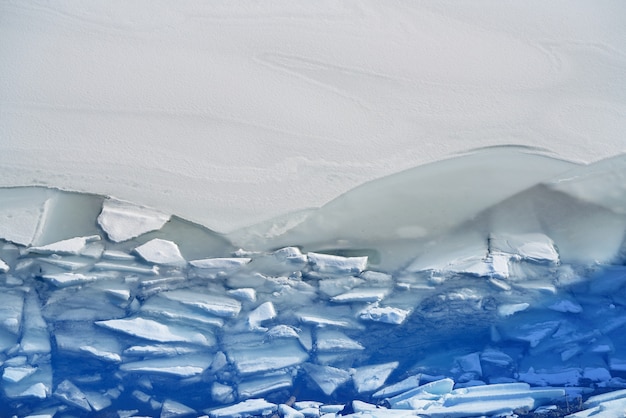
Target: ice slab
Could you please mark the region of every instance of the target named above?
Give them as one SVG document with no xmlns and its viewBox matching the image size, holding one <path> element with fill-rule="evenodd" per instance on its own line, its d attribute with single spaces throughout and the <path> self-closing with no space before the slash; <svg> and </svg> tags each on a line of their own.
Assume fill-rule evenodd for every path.
<svg viewBox="0 0 626 418">
<path fill-rule="evenodd" d="M 122 242 L 139 236 L 145 233 L 161 229 L 166 222 L 170 219 L 170 216 L 149 208 L 118 200 L 112 199 L 107 199 L 103 203 L 101 212 L 97 219 L 100 226 L 106 232 L 109 239 L 115 242 Z"/>
<path fill-rule="evenodd" d="M 169 325 L 152 320 L 139 317 L 134 318 L 116 319 L 100 321 L 95 322 L 98 325 L 116 331 L 131 335 L 137 337 L 159 342 L 184 342 L 209 346 L 214 345 L 215 341 L 214 337 L 206 332 L 202 333 L 190 328 L 173 324 Z"/>
<path fill-rule="evenodd" d="M 314 271 L 330 274 L 348 274 L 359 273 L 366 269 L 368 257 L 345 257 L 334 255 L 315 253 L 309 252 L 307 255 L 308 260 Z"/>
<path fill-rule="evenodd" d="M 239 418 L 251 416 L 264 416 L 269 415 L 277 411 L 277 405 L 269 402 L 263 399 L 249 399 L 247 400 L 230 406 L 204 411 L 208 413 L 211 418 Z"/>
<path fill-rule="evenodd" d="M 88 401 L 86 396 L 78 387 L 68 380 L 63 380 L 57 387 L 54 393 L 55 397 L 60 398 L 63 402 L 87 412 L 91 412 L 92 409 Z"/>
<path fill-rule="evenodd" d="M 95 242 L 102 238 L 98 235 L 90 235 L 92 236 L 76 237 L 52 243 L 47 245 L 30 247 L 28 248 L 28 252 L 32 253 L 43 254 L 76 255 L 80 254 L 86 249 L 87 244 Z"/>
<path fill-rule="evenodd" d="M 145 260 L 154 264 L 167 265 L 182 265 L 186 264 L 186 260 L 182 256 L 178 247 L 174 242 L 158 238 L 155 238 L 138 247 L 133 250 Z"/>
<path fill-rule="evenodd" d="M 248 324 L 251 329 L 256 329 L 260 327 L 263 322 L 276 318 L 277 313 L 273 304 L 273 303 L 268 301 L 260 305 L 248 314 Z"/>
<path fill-rule="evenodd" d="M 353 374 L 353 379 L 356 390 L 360 393 L 372 392 L 378 389 L 385 384 L 386 381 L 389 376 L 398 366 L 400 362 L 392 362 L 381 364 L 364 366 L 356 368 Z"/>
<path fill-rule="evenodd" d="M 163 403 L 160 415 L 160 418 L 170 418 L 192 416 L 197 416 L 197 412 L 193 409 L 179 402 L 170 399 L 166 399 Z"/>
<path fill-rule="evenodd" d="M 538 262 L 559 263 L 559 255 L 554 246 L 553 240 L 544 234 L 538 233 L 516 235 L 508 234 L 492 234 L 489 239 L 489 252 L 494 253 L 499 252 L 509 254 L 520 258 Z"/>
<path fill-rule="evenodd" d="M 328 351 L 332 352 L 350 350 L 364 350 L 363 345 L 349 337 L 342 332 L 337 330 L 327 329 L 319 329 L 317 332 L 315 346 L 316 350 L 320 352 L 324 352 Z"/>
<path fill-rule="evenodd" d="M 69 273 L 47 274 L 41 276 L 43 279 L 48 281 L 58 287 L 64 287 L 80 285 L 94 281 L 98 279 L 98 277 L 94 275 L 85 274 L 81 273 L 75 273 L 67 272 Z"/>
<path fill-rule="evenodd" d="M 297 341 L 289 340 L 284 340 L 278 341 L 274 340 L 267 343 L 260 347 L 240 348 L 236 346 L 226 351 L 229 359 L 235 366 L 238 372 L 244 375 L 252 374 L 277 370 L 300 364 L 306 361 L 309 356 L 307 352 L 305 352 Z"/>
<path fill-rule="evenodd" d="M 25 246 L 31 245 L 41 233 L 50 204 L 51 194 L 47 189 L 37 188 L 0 188 L 0 200 L 2 203 L 0 206 L 0 238 Z"/>
<path fill-rule="evenodd" d="M 360 311 L 358 315 L 359 319 L 366 321 L 370 321 L 391 324 L 398 325 L 402 324 L 410 313 L 410 310 L 401 309 L 388 306 L 386 307 L 381 307 L 377 304 L 373 304 Z"/>
<path fill-rule="evenodd" d="M 174 291 L 163 292 L 161 296 L 202 310 L 216 316 L 227 318 L 236 317 L 241 310 L 242 306 L 238 300 L 224 296 L 208 294 L 205 292 L 197 292 L 189 290 L 172 290 Z"/>
<path fill-rule="evenodd" d="M 124 363 L 120 365 L 120 370 L 133 373 L 161 374 L 162 375 L 175 376 L 181 378 L 186 378 L 196 376 L 201 374 L 210 366 L 212 359 L 211 354 L 186 354 L 172 357 L 149 359 L 139 361 Z"/>
<path fill-rule="evenodd" d="M 292 385 L 292 377 L 290 373 L 277 373 L 267 376 L 263 376 L 256 378 L 255 377 L 246 379 L 239 384 L 237 389 L 240 399 L 247 399 L 261 396 L 271 392 L 278 391 L 282 389 L 290 388 Z"/>
<path fill-rule="evenodd" d="M 329 366 L 325 366 L 308 363 L 303 365 L 303 367 L 307 374 L 327 396 L 335 392 L 336 389 L 350 380 L 352 376 L 349 371 Z"/>
</svg>

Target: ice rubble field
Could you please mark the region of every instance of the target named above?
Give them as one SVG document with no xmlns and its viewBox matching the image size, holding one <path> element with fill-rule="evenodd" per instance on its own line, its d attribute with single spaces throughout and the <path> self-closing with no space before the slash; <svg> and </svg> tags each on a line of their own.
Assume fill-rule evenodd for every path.
<svg viewBox="0 0 626 418">
<path fill-rule="evenodd" d="M 624 235 L 626 227 L 626 157 L 614 157 L 585 167 L 517 150 L 488 150 L 413 169 L 359 187 L 305 217 L 283 218 L 226 237 L 177 217 L 115 199 L 38 187 L 0 189 L 0 355 L 2 416 L 192 416 L 229 417 L 271 415 L 286 417 L 349 416 L 378 417 L 416 416 L 443 417 L 536 415 L 584 417 L 616 417 L 626 409 L 626 277 Z M 345 229 L 322 230 L 322 224 L 342 223 Z M 343 219 L 348 208 L 353 210 L 354 226 Z"/>
</svg>

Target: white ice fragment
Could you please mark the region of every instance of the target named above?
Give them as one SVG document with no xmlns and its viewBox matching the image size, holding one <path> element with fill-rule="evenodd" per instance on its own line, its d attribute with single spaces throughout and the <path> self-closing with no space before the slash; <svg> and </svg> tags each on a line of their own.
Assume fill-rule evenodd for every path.
<svg viewBox="0 0 626 418">
<path fill-rule="evenodd" d="M 316 342 L 315 346 L 317 351 L 321 352 L 328 351 L 334 352 L 334 351 L 357 350 L 363 350 L 364 348 L 360 343 L 352 339 L 339 330 L 321 329 L 317 331 Z"/>
<path fill-rule="evenodd" d="M 41 276 L 42 278 L 58 287 L 65 287 L 79 285 L 83 284 L 97 280 L 97 276 L 93 275 L 87 275 L 80 273 L 75 273 L 67 272 L 69 273 L 47 274 Z"/>
<path fill-rule="evenodd" d="M 351 379 L 351 375 L 349 371 L 329 366 L 324 366 L 308 363 L 302 366 L 307 374 L 319 387 L 325 394 L 330 396 L 338 387 L 346 383 Z"/>
<path fill-rule="evenodd" d="M 128 264 L 109 262 L 103 261 L 105 262 L 98 262 L 94 264 L 93 269 L 97 271 L 106 271 L 134 273 L 138 274 L 151 275 L 155 275 L 159 274 L 159 267 L 157 266 L 148 267 L 144 266 Z"/>
<path fill-rule="evenodd" d="M 279 341 L 270 341 L 259 347 L 236 347 L 227 351 L 228 358 L 235 366 L 239 373 L 244 374 L 251 374 L 282 369 L 302 363 L 308 359 L 308 354 L 301 347 L 299 342 L 291 340 L 281 340 Z"/>
<path fill-rule="evenodd" d="M 355 369 L 353 373 L 353 379 L 356 390 L 361 393 L 374 391 L 384 385 L 385 381 L 389 376 L 398 366 L 400 362 L 390 362 L 382 364 L 363 366 Z"/>
<path fill-rule="evenodd" d="M 10 266 L 4 261 L 1 258 L 0 261 L 0 273 L 6 273 L 10 270 Z"/>
<path fill-rule="evenodd" d="M 278 407 L 278 411 L 282 418 L 305 418 L 305 415 L 301 412 L 296 410 L 290 406 L 285 404 L 280 404 Z"/>
<path fill-rule="evenodd" d="M 32 385 L 20 393 L 18 397 L 22 398 L 23 397 L 34 397 L 38 399 L 45 399 L 48 397 L 50 390 L 43 382 L 39 382 Z"/>
<path fill-rule="evenodd" d="M 35 292 L 31 291 L 26 298 L 24 310 L 24 323 L 22 337 L 20 343 L 21 351 L 26 354 L 46 354 L 51 351 L 50 338 L 46 323 L 42 316 L 39 304 L 39 298 Z"/>
<path fill-rule="evenodd" d="M 412 409 L 414 405 L 414 400 L 435 400 L 439 399 L 444 395 L 449 394 L 453 389 L 455 382 L 449 378 L 443 378 L 406 391 L 387 399 L 392 408 L 407 409 Z"/>
<path fill-rule="evenodd" d="M 256 301 L 256 290 L 253 288 L 240 288 L 238 289 L 233 289 L 228 291 L 227 293 L 232 296 L 240 300 L 245 301 L 252 302 Z"/>
<path fill-rule="evenodd" d="M 272 254 L 277 261 L 283 262 L 287 262 L 295 264 L 306 263 L 307 261 L 307 256 L 302 254 L 299 248 L 295 247 L 284 247 L 273 252 Z"/>
<path fill-rule="evenodd" d="M 102 258 L 111 260 L 124 261 L 133 261 L 137 258 L 134 255 L 127 253 L 123 251 L 113 250 L 105 250 L 102 254 Z"/>
<path fill-rule="evenodd" d="M 105 320 L 96 322 L 97 325 L 116 331 L 125 333 L 133 336 L 155 341 L 160 342 L 181 342 L 194 343 L 209 346 L 214 345 L 215 341 L 212 336 L 209 337 L 193 329 L 182 326 L 162 324 L 156 321 L 139 317 L 133 318 Z"/>
<path fill-rule="evenodd" d="M 63 380 L 57 387 L 54 393 L 55 396 L 70 405 L 81 409 L 85 411 L 90 412 L 92 409 L 84 393 L 77 387 L 73 383 L 68 380 Z"/>
<path fill-rule="evenodd" d="M 110 406 L 112 402 L 110 398 L 104 394 L 97 392 L 92 391 L 84 392 L 85 397 L 93 410 L 97 412 L 102 410 Z"/>
<path fill-rule="evenodd" d="M 21 327 L 24 303 L 24 295 L 22 292 L 14 291 L 2 291 L 0 294 L 0 328 L 3 328 L 15 335 L 19 333 Z"/>
<path fill-rule="evenodd" d="M 225 324 L 222 318 L 212 315 L 188 305 L 163 297 L 168 292 L 163 292 L 160 294 L 150 298 L 141 305 L 140 311 L 154 318 L 163 318 L 189 324 L 195 323 L 217 327 L 221 327 Z"/>
<path fill-rule="evenodd" d="M 334 274 L 342 274 L 359 273 L 366 269 L 368 258 L 367 256 L 359 257 L 346 257 L 309 252 L 307 255 L 309 261 L 312 266 L 313 270 L 323 273 Z"/>
<path fill-rule="evenodd" d="M 162 344 L 154 344 L 156 345 L 138 346 L 131 346 L 124 350 L 124 354 L 134 356 L 149 356 L 170 357 L 194 353 L 195 353 L 199 350 L 194 347 L 185 347 Z"/>
<path fill-rule="evenodd" d="M 133 250 L 145 260 L 152 263 L 162 265 L 182 265 L 186 264 L 186 260 L 182 256 L 178 247 L 174 242 L 158 238 L 155 238 L 138 247 Z"/>
<path fill-rule="evenodd" d="M 218 272 L 232 272 L 237 270 L 251 261 L 251 258 L 210 258 L 206 259 L 202 259 L 190 261 L 190 265 L 197 269 L 212 270 L 217 273 Z"/>
<path fill-rule="evenodd" d="M 549 306 L 549 309 L 559 312 L 570 313 L 581 313 L 583 310 L 582 306 L 577 303 L 573 302 L 569 300 L 563 299 Z"/>
<path fill-rule="evenodd" d="M 355 288 L 348 292 L 332 297 L 331 302 L 342 303 L 367 302 L 378 302 L 385 298 L 389 293 L 391 289 L 367 288 Z"/>
<path fill-rule="evenodd" d="M 275 318 L 277 314 L 273 304 L 269 301 L 260 305 L 248 314 L 248 324 L 251 329 L 256 329 L 260 327 L 263 322 Z"/>
<path fill-rule="evenodd" d="M 43 246 L 37 246 L 28 248 L 27 251 L 31 253 L 44 254 L 74 255 L 79 255 L 84 250 L 86 245 L 93 242 L 98 241 L 102 238 L 98 235 L 90 235 L 92 236 L 76 237 L 56 242 Z"/>
<path fill-rule="evenodd" d="M 394 396 L 398 394 L 403 393 L 416 388 L 419 386 L 421 378 L 420 374 L 416 375 L 413 375 L 401 381 L 391 385 L 385 387 L 376 392 L 371 396 L 374 398 L 384 398 Z"/>
<path fill-rule="evenodd" d="M 161 374 L 183 378 L 195 376 L 202 374 L 210 365 L 212 360 L 212 356 L 208 354 L 193 354 L 189 355 L 182 355 L 171 357 L 157 358 L 125 363 L 120 366 L 120 370 L 135 373 Z"/>
<path fill-rule="evenodd" d="M 161 411 L 160 418 L 170 418 L 188 416 L 190 415 L 197 416 L 197 412 L 193 409 L 181 403 L 174 401 L 170 399 L 167 399 L 163 402 Z"/>
<path fill-rule="evenodd" d="M 526 310 L 531 304 L 523 302 L 525 303 L 509 304 L 504 304 L 497 307 L 498 315 L 502 317 L 507 317 L 513 315 L 517 313 Z"/>
<path fill-rule="evenodd" d="M 204 311 L 220 317 L 236 317 L 239 313 L 241 309 L 241 303 L 235 299 L 223 296 L 207 294 L 207 293 L 190 290 L 175 290 L 161 293 L 161 296 L 171 300 L 177 301 L 185 305 L 196 307 Z"/>
<path fill-rule="evenodd" d="M 266 334 L 270 339 L 279 338 L 298 338 L 298 331 L 294 328 L 290 326 L 286 325 L 278 325 L 269 329 Z"/>
<path fill-rule="evenodd" d="M 365 283 L 364 279 L 352 276 L 344 276 L 342 277 L 336 277 L 324 279 L 319 281 L 318 285 L 319 291 L 328 296 L 333 297 L 339 295 L 356 287 Z"/>
<path fill-rule="evenodd" d="M 269 415 L 277 411 L 277 405 L 269 402 L 263 399 L 248 399 L 248 400 L 226 407 L 209 410 L 205 410 L 210 416 L 212 418 L 238 418 L 252 416 L 264 416 Z"/>
<path fill-rule="evenodd" d="M 362 320 L 378 322 L 398 325 L 403 323 L 411 311 L 398 308 L 390 307 L 381 307 L 376 304 L 372 304 L 359 312 L 358 317 Z"/>
<path fill-rule="evenodd" d="M 225 404 L 230 403 L 234 401 L 234 389 L 230 386 L 216 382 L 214 382 L 211 388 L 211 393 L 212 399 L 217 402 Z"/>
<path fill-rule="evenodd" d="M 13 383 L 18 382 L 27 377 L 33 374 L 38 368 L 27 365 L 19 367 L 5 367 L 2 377 L 2 379 L 8 382 Z"/>
<path fill-rule="evenodd" d="M 342 315 L 333 315 L 332 311 L 326 309 L 324 313 L 315 313 L 307 311 L 296 313 L 296 317 L 301 321 L 305 323 L 312 324 L 322 327 L 327 326 L 333 326 L 341 328 L 347 328 L 358 329 L 360 326 Z"/>
<path fill-rule="evenodd" d="M 113 199 L 108 199 L 103 202 L 102 210 L 97 219 L 99 225 L 107 234 L 110 240 L 117 242 L 125 241 L 148 232 L 161 229 L 166 222 L 170 219 L 170 216 L 148 208 Z"/>
<path fill-rule="evenodd" d="M 553 240 L 544 234 L 538 233 L 516 235 L 506 234 L 492 234 L 489 239 L 489 249 L 491 253 L 496 253 L 500 252 L 517 256 L 522 259 L 540 262 L 559 263 L 559 255 L 555 248 Z"/>
<path fill-rule="evenodd" d="M 626 388 L 621 390 L 613 391 L 605 393 L 599 395 L 595 395 L 590 397 L 584 402 L 583 406 L 587 408 L 598 406 L 609 401 L 620 399 L 626 399 Z"/>
<path fill-rule="evenodd" d="M 267 376 L 263 376 L 258 378 L 248 378 L 239 383 L 237 389 L 240 399 L 244 399 L 261 396 L 267 393 L 291 387 L 292 385 L 292 376 L 288 373 L 280 373 Z"/>
</svg>

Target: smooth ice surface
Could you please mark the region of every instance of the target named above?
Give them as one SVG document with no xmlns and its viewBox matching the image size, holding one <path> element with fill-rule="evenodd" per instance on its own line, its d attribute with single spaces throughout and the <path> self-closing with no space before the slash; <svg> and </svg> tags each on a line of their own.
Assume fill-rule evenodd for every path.
<svg viewBox="0 0 626 418">
<path fill-rule="evenodd" d="M 42 184 L 112 196 L 163 210 L 225 232 L 291 211 L 320 206 L 359 184 L 474 148 L 513 143 L 549 149 L 569 160 L 590 162 L 622 152 L 626 101 L 622 75 L 626 63 L 623 2 L 528 2 L 518 4 L 483 2 L 462 4 L 448 0 L 436 3 L 324 2 L 292 1 L 269 4 L 180 2 L 146 5 L 119 0 L 80 6 L 72 2 L 3 2 L 1 7 L 0 86 L 1 109 L 0 184 L 6 186 Z M 416 228 L 400 231 L 410 235 L 420 231 Z"/>
</svg>

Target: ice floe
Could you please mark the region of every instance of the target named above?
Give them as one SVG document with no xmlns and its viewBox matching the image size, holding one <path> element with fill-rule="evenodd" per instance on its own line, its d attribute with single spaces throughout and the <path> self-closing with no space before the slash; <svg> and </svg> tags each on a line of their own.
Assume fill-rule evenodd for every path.
<svg viewBox="0 0 626 418">
<path fill-rule="evenodd" d="M 162 216 L 161 229 L 116 241 L 96 218 L 106 212 L 93 209 L 107 199 L 90 199 L 92 223 L 83 219 L 70 237 L 46 224 L 62 218 L 63 198 L 51 192 L 20 195 L 10 212 L 25 202 L 41 203 L 51 198 L 49 214 L 39 213 L 37 230 L 24 227 L 21 240 L 0 242 L 0 401 L 14 415 L 111 413 L 120 416 L 135 415 L 239 417 L 266 413 L 297 417 L 350 415 L 379 417 L 416 416 L 496 416 L 548 411 L 575 416 L 608 416 L 623 406 L 626 364 L 626 304 L 622 294 L 626 284 L 622 250 L 612 252 L 614 258 L 572 260 L 563 229 L 537 228 L 543 223 L 529 218 L 507 229 L 506 205 L 543 196 L 546 185 L 510 196 L 511 202 L 499 201 L 438 236 L 410 247 L 414 254 L 391 269 L 378 262 L 388 256 L 394 247 L 332 249 L 332 243 L 294 247 L 232 251 L 237 247 L 226 242 L 221 249 L 203 251 L 193 239 L 191 244 Z M 566 200 L 582 214 L 586 204 L 571 202 L 573 191 Z"/>
</svg>

